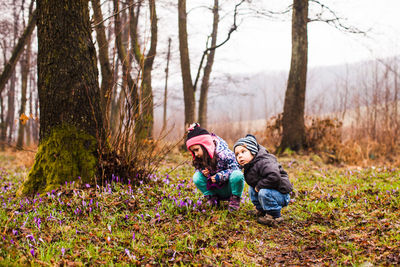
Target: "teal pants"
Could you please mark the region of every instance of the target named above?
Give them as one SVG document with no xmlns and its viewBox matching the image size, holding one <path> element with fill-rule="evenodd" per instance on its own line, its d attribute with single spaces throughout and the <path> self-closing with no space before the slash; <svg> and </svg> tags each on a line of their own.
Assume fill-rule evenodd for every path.
<svg viewBox="0 0 400 267">
<path fill-rule="evenodd" d="M 193 176 L 193 181 L 197 188 L 205 195 L 217 195 L 222 198 L 228 198 L 232 195 L 235 195 L 241 197 L 243 191 L 244 185 L 244 177 L 242 171 L 236 170 L 231 173 L 227 185 L 219 189 L 212 190 L 208 190 L 206 184 L 207 186 L 207 178 L 200 172 L 196 172 Z"/>
</svg>

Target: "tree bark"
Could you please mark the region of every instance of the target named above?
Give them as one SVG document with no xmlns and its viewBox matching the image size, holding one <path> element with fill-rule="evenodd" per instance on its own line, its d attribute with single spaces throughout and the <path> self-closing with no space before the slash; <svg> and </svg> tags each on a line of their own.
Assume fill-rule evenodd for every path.
<svg viewBox="0 0 400 267">
<path fill-rule="evenodd" d="M 104 24 L 102 12 L 100 4 L 100 0 L 91 0 L 93 9 L 94 22 L 95 26 L 97 43 L 98 43 L 99 51 L 98 53 L 102 80 L 101 79 L 100 96 L 100 100 L 103 119 L 107 128 L 109 127 L 110 106 L 111 102 L 111 97 L 113 85 L 113 75 L 109 59 L 109 48 L 108 41 L 106 37 Z"/>
<path fill-rule="evenodd" d="M 303 148 L 305 144 L 305 136 L 304 113 L 306 87 L 308 46 L 307 35 L 308 11 L 308 0 L 293 0 L 292 27 L 292 46 L 291 65 L 289 75 L 287 88 L 285 96 L 283 116 L 282 120 L 283 128 L 283 134 L 281 143 L 279 149 L 281 153 L 287 148 L 297 151 Z"/>
<path fill-rule="evenodd" d="M 169 67 L 170 55 L 171 41 L 172 41 L 170 37 L 168 40 L 168 41 L 167 64 L 165 70 L 166 75 L 165 78 L 164 96 L 163 107 L 163 120 L 162 131 L 164 131 L 166 129 L 167 125 L 167 106 L 168 88 L 168 83 Z"/>
<path fill-rule="evenodd" d="M 199 117 L 199 122 L 202 127 L 207 128 L 207 108 L 208 106 L 207 101 L 210 77 L 215 56 L 216 48 L 209 51 L 207 56 L 207 60 L 203 75 L 200 94 L 199 107 L 198 115 Z M 219 21 L 219 5 L 218 0 L 214 0 L 213 15 L 213 27 L 211 37 L 211 48 L 216 46 L 218 27 Z"/>
<path fill-rule="evenodd" d="M 120 18 L 119 11 L 120 13 L 118 0 L 114 0 L 114 8 L 115 18 L 114 16 L 115 24 L 116 45 L 117 47 L 118 57 L 121 62 L 123 73 L 123 79 L 126 83 L 130 94 L 132 109 L 128 109 L 133 111 L 132 118 L 140 112 L 138 90 L 136 82 L 132 78 L 130 73 L 131 69 L 130 63 L 130 59 L 125 46 L 122 40 L 122 30 Z"/>
<path fill-rule="evenodd" d="M 178 19 L 179 39 L 180 61 L 183 85 L 184 100 L 185 114 L 185 131 L 190 124 L 194 122 L 195 118 L 195 97 L 192 79 L 191 75 L 189 53 L 188 45 L 187 26 L 186 0 L 178 0 Z"/>
<path fill-rule="evenodd" d="M 1 108 L 0 117 L 0 151 L 4 151 L 5 149 L 6 131 L 6 127 L 4 115 L 4 110 L 3 97 L 1 93 L 0 96 L 0 110 Z"/>
<path fill-rule="evenodd" d="M 90 182 L 97 175 L 98 163 L 98 153 L 102 152 L 105 139 L 100 103 L 100 91 L 98 83 L 98 72 L 96 62 L 96 51 L 92 40 L 89 16 L 88 0 L 49 0 L 37 2 L 38 18 L 38 87 L 40 107 L 40 142 L 33 166 L 24 185 L 18 193 L 31 194 L 38 192 L 45 192 L 56 188 L 68 181 L 80 179 L 84 183 Z"/>
<path fill-rule="evenodd" d="M 140 139 L 151 138 L 153 137 L 154 111 L 153 96 L 151 80 L 151 76 L 154 59 L 156 55 L 157 39 L 158 32 L 156 10 L 155 0 L 149 0 L 149 4 L 151 29 L 150 47 L 146 56 L 140 47 L 137 29 L 139 14 L 138 10 L 135 15 L 135 8 L 133 4 L 133 0 L 130 0 L 130 32 L 133 52 L 136 60 L 141 69 L 142 76 L 141 93 L 141 103 L 142 111 L 140 115 L 138 126 L 136 128 L 136 138 Z"/>
</svg>

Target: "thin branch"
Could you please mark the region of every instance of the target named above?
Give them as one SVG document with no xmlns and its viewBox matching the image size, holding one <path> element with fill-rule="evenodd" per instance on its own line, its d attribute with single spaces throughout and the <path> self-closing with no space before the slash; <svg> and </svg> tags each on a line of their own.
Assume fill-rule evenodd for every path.
<svg viewBox="0 0 400 267">
<path fill-rule="evenodd" d="M 199 78 L 203 63 L 205 57 L 209 51 L 214 50 L 220 47 L 226 43 L 230 38 L 232 33 L 236 30 L 237 30 L 237 21 L 236 23 L 237 18 L 237 14 L 238 14 L 237 10 L 239 6 L 245 2 L 245 0 L 240 0 L 242 1 L 235 5 L 234 12 L 234 19 L 233 24 L 230 29 L 228 33 L 227 37 L 224 41 L 219 44 L 212 47 L 206 48 L 206 50 L 204 50 L 200 63 L 197 73 L 195 81 L 193 86 L 193 90 L 196 91 L 196 89 Z"/>
<path fill-rule="evenodd" d="M 336 12 L 324 4 L 317 0 L 309 0 L 309 2 L 312 2 L 320 6 L 322 11 L 321 12 L 317 14 L 315 19 L 309 19 L 309 22 L 313 22 L 317 21 L 320 22 L 324 22 L 338 29 L 340 29 L 350 33 L 360 34 L 364 34 L 364 35 L 370 30 L 364 31 L 359 29 L 353 26 L 349 26 L 342 23 L 344 19 L 337 16 Z M 330 19 L 324 19 L 323 17 L 323 13 L 324 11 L 327 11 L 334 17 Z"/>
<path fill-rule="evenodd" d="M 117 12 L 115 12 L 111 15 L 99 22 L 93 25 L 92 26 L 92 27 L 96 27 L 101 24 L 113 17 L 119 14 L 125 10 L 130 8 L 130 7 L 134 6 L 139 3 L 143 2 L 145 0 L 142 0 L 137 3 L 133 3 L 121 9 Z"/>
</svg>

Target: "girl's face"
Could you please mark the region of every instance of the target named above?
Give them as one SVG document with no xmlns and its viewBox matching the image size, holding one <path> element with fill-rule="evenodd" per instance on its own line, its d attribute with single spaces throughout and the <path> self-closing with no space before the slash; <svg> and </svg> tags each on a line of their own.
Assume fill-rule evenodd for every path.
<svg viewBox="0 0 400 267">
<path fill-rule="evenodd" d="M 235 156 L 239 164 L 242 166 L 250 162 L 254 157 L 251 153 L 246 147 L 242 146 L 237 146 L 235 149 Z"/>
<path fill-rule="evenodd" d="M 192 151 L 192 152 L 196 158 L 202 158 L 203 156 L 203 151 L 201 147 L 201 145 L 193 145 L 188 148 Z"/>
</svg>

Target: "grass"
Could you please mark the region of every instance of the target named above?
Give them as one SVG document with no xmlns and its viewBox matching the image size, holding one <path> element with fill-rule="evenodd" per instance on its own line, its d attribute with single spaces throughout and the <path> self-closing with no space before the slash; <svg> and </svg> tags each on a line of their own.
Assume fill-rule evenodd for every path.
<svg viewBox="0 0 400 267">
<path fill-rule="evenodd" d="M 283 210 L 284 222 L 275 228 L 265 227 L 246 215 L 245 211 L 253 208 L 248 197 L 246 185 L 240 211 L 234 214 L 227 213 L 225 202 L 219 209 L 201 207 L 201 195 L 190 180 L 194 169 L 186 164 L 176 168 L 173 162 L 182 162 L 177 154 L 151 180 L 150 184 L 143 184 L 139 187 L 118 183 L 116 177 L 106 186 L 86 185 L 75 182 L 65 184 L 57 190 L 32 198 L 16 198 L 15 194 L 27 172 L 26 166 L 18 164 L 18 155 L 9 155 L 2 153 L 0 157 L 0 230 L 2 236 L 0 242 L 0 265 L 7 265 L 145 265 L 219 265 L 266 266 L 275 264 L 284 265 L 360 265 L 366 263 L 377 265 L 400 265 L 400 241 L 399 206 L 400 169 L 385 167 L 352 168 L 318 164 L 305 157 L 280 158 L 296 190 L 296 194 L 290 205 Z"/>
</svg>

